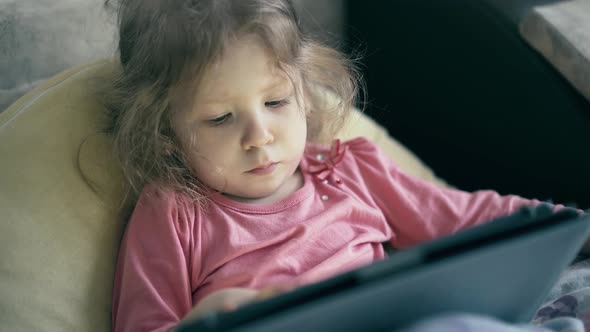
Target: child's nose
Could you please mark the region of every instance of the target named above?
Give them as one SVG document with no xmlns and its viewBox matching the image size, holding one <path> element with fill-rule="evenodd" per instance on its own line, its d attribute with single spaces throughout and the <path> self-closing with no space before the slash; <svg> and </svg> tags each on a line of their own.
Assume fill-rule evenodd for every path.
<svg viewBox="0 0 590 332">
<path fill-rule="evenodd" d="M 242 146 L 244 150 L 249 150 L 253 148 L 259 148 L 274 141 L 274 136 L 270 128 L 269 119 L 266 119 L 263 114 L 255 114 L 248 120 L 248 124 L 246 125 L 242 141 Z"/>
</svg>

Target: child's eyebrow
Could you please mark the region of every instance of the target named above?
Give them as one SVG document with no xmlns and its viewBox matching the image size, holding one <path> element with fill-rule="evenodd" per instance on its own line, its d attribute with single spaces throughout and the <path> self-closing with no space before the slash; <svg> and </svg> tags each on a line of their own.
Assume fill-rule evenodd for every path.
<svg viewBox="0 0 590 332">
<path fill-rule="evenodd" d="M 268 83 L 264 84 L 260 89 L 258 93 L 265 94 L 275 90 L 280 90 L 282 91 L 291 88 L 291 81 L 283 75 L 276 75 L 272 78 L 268 79 Z M 225 102 L 233 97 L 225 92 L 221 91 L 223 92 L 218 92 L 213 95 L 206 96 L 202 102 L 207 105 L 208 104 L 221 104 Z"/>
<path fill-rule="evenodd" d="M 290 81 L 286 78 L 282 76 L 280 76 L 276 78 L 271 80 L 261 91 L 262 93 L 267 92 L 274 89 L 281 88 L 289 88 L 291 85 Z"/>
<path fill-rule="evenodd" d="M 271 91 L 281 89 L 286 89 L 291 87 L 290 81 L 284 77 L 280 76 L 269 80 L 269 83 L 265 85 L 259 90 L 261 94 L 269 93 Z M 223 93 L 215 96 L 210 96 L 202 102 L 205 104 L 220 104 L 225 102 L 232 97 Z"/>
</svg>

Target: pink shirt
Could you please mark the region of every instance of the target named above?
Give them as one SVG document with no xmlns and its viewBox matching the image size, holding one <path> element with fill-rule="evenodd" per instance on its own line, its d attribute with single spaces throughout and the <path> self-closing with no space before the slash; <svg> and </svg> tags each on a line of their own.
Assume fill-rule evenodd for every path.
<svg viewBox="0 0 590 332">
<path fill-rule="evenodd" d="M 270 205 L 256 205 L 237 202 L 217 193 L 204 208 L 172 192 L 159 192 L 152 185 L 145 188 L 130 219 L 120 250 L 114 289 L 113 316 L 113 331 L 168 331 L 206 295 L 226 287 L 261 288 L 276 285 L 302 285 L 318 281 L 386 257 L 382 243 L 388 241 L 396 248 L 405 248 L 452 233 L 498 216 L 508 214 L 525 205 L 536 205 L 540 201 L 531 201 L 515 196 L 501 196 L 492 190 L 470 193 L 448 188 L 442 188 L 405 174 L 372 143 L 365 138 L 357 138 L 338 146 L 308 145 L 300 166 L 304 179 L 304 186 L 286 199 Z"/>
</svg>

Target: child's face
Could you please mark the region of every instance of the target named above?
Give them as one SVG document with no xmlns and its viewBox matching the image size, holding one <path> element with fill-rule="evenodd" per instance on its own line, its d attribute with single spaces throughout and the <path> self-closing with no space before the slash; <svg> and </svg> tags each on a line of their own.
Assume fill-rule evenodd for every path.
<svg viewBox="0 0 590 332">
<path fill-rule="evenodd" d="M 178 112 L 173 119 L 173 127 L 187 154 L 196 177 L 206 185 L 225 194 L 246 200 L 284 196 L 294 190 L 291 184 L 298 175 L 296 171 L 306 143 L 307 130 L 305 113 L 297 103 L 291 83 L 276 67 L 274 58 L 255 36 L 246 36 L 229 44 L 220 60 L 206 72 L 194 96 L 194 106 L 190 110 Z"/>
</svg>

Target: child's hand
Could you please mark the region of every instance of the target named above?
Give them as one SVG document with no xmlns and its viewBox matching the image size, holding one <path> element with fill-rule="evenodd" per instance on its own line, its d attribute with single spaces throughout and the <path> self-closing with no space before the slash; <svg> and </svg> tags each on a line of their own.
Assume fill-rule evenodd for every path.
<svg viewBox="0 0 590 332">
<path fill-rule="evenodd" d="M 211 312 L 212 311 L 226 311 L 235 310 L 237 307 L 249 302 L 253 301 L 257 298 L 259 291 L 245 288 L 226 288 L 213 293 L 202 299 L 197 308 L 203 311 Z"/>
<path fill-rule="evenodd" d="M 210 294 L 201 300 L 198 305 L 193 308 L 185 318 L 186 319 L 194 319 L 199 318 L 209 313 L 221 311 L 229 311 L 234 310 L 243 305 L 253 302 L 267 299 L 277 295 L 287 290 L 274 287 L 270 287 L 259 290 L 256 290 L 244 288 L 228 288 L 220 290 Z"/>
</svg>

